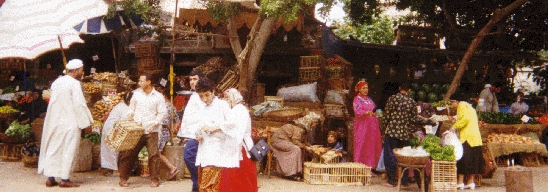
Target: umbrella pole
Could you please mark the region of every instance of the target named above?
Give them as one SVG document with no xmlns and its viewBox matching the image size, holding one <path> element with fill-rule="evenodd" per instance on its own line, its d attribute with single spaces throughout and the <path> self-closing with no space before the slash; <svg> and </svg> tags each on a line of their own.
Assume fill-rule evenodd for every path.
<svg viewBox="0 0 548 192">
<path fill-rule="evenodd" d="M 27 86 L 26 71 L 26 60 L 27 59 L 23 60 L 24 71 L 23 78 L 24 82 L 23 87 L 23 91 L 26 92 Z"/>
<path fill-rule="evenodd" d="M 114 58 L 115 65 L 116 81 L 116 85 L 118 85 L 118 77 L 119 69 L 117 59 L 115 48 L 115 45 L 113 40 L 113 36 L 114 36 L 113 32 L 111 32 L 111 37 L 110 35 L 111 40 L 112 50 Z"/>
<path fill-rule="evenodd" d="M 176 32 L 175 31 L 176 22 L 175 21 L 175 16 L 177 15 L 178 1 L 179 0 L 176 0 L 175 3 L 175 9 L 173 17 L 172 35 L 171 52 L 170 71 L 169 77 L 170 83 L 170 100 L 172 107 L 173 105 L 173 98 L 174 92 L 173 88 L 174 80 L 174 71 L 173 67 L 175 60 L 174 46 L 175 36 Z M 173 131 L 174 126 L 174 122 L 173 120 L 174 114 L 174 110 L 171 110 L 170 119 L 171 128 Z"/>
<path fill-rule="evenodd" d="M 66 69 L 66 67 L 67 61 L 66 56 L 64 52 L 60 36 L 58 35 L 57 34 L 58 38 L 58 41 L 60 45 L 62 56 L 64 68 L 66 73 L 68 74 L 68 69 Z"/>
</svg>

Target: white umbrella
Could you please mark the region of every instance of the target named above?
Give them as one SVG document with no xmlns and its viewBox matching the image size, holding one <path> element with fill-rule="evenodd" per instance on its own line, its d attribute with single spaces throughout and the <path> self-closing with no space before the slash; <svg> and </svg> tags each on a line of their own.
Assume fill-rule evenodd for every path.
<svg viewBox="0 0 548 192">
<path fill-rule="evenodd" d="M 0 9 L 0 58 L 14 57 L 32 59 L 48 51 L 63 48 L 67 48 L 74 43 L 83 43 L 83 40 L 78 36 L 78 32 L 72 28 L 86 19 L 106 14 L 109 6 L 102 0 L 6 0 Z"/>
</svg>

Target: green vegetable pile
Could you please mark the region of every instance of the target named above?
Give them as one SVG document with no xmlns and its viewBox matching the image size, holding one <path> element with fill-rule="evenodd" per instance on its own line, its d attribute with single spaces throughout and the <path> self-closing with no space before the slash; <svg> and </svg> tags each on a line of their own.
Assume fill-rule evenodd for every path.
<svg viewBox="0 0 548 192">
<path fill-rule="evenodd" d="M 454 146 L 450 145 L 442 146 L 442 142 L 440 138 L 432 134 L 427 134 L 422 140 L 422 142 L 420 139 L 416 137 L 414 139 L 410 140 L 411 146 L 415 147 L 420 146 L 424 148 L 426 152 L 430 153 L 432 159 L 438 161 L 454 161 L 455 159 L 454 150 Z"/>
<path fill-rule="evenodd" d="M 100 134 L 96 132 L 91 132 L 93 133 L 86 134 L 84 138 L 87 139 L 89 139 L 92 143 L 93 144 L 100 144 L 101 140 L 101 136 Z"/>
<path fill-rule="evenodd" d="M 449 101 L 441 100 L 440 101 L 434 102 L 433 101 L 432 106 L 437 107 L 449 107 L 450 105 Z"/>
<path fill-rule="evenodd" d="M 496 124 L 520 124 L 522 123 L 521 118 L 522 117 L 518 115 L 514 115 L 507 113 L 497 112 L 499 113 L 491 112 L 478 112 L 478 120 L 480 121 L 484 121 L 485 123 Z M 529 124 L 540 124 L 533 118 L 532 118 L 526 123 Z"/>
<path fill-rule="evenodd" d="M 22 137 L 22 139 L 27 140 L 25 139 L 30 139 L 32 135 L 30 131 L 31 129 L 31 128 L 30 124 L 22 125 L 20 124 L 18 120 L 16 120 L 12 122 L 9 127 L 6 131 L 5 133 L 6 135 L 11 137 L 16 136 L 18 135 Z"/>
</svg>

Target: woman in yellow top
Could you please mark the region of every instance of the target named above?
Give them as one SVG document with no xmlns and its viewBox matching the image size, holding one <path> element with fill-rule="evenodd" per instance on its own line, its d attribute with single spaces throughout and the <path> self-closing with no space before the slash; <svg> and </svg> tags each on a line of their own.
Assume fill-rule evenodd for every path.
<svg viewBox="0 0 548 192">
<path fill-rule="evenodd" d="M 454 132 L 458 130 L 460 135 L 459 137 L 463 147 L 463 156 L 457 163 L 458 182 L 457 188 L 462 189 L 470 188 L 471 190 L 475 189 L 474 179 L 476 174 L 482 174 L 484 167 L 484 162 L 482 156 L 482 140 L 478 124 L 478 120 L 476 111 L 469 103 L 463 102 L 452 102 L 452 107 L 457 107 L 457 112 L 458 118 L 451 130 Z M 467 185 L 464 185 L 464 175 L 469 175 Z"/>
</svg>

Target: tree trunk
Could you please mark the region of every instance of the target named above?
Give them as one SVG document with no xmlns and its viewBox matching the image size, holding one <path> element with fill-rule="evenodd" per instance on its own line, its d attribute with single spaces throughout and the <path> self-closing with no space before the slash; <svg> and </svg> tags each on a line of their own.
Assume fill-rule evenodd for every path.
<svg viewBox="0 0 548 192">
<path fill-rule="evenodd" d="M 483 39 L 486 34 L 487 36 L 492 27 L 504 17 L 514 10 L 528 1 L 529 0 L 516 0 L 511 4 L 504 8 L 495 10 L 493 13 L 493 15 L 489 21 L 479 32 L 473 40 L 464 55 L 461 61 L 458 69 L 448 91 L 445 95 L 443 99 L 447 101 L 456 91 L 457 86 L 459 85 L 465 70 L 474 53 L 476 49 Z"/>
<path fill-rule="evenodd" d="M 233 50 L 235 56 L 239 56 L 240 55 L 242 51 L 241 42 L 240 42 L 236 27 L 235 19 L 232 17 L 228 19 L 228 26 L 227 24 L 229 38 L 232 50 Z M 238 62 L 240 61 L 239 57 L 236 57 L 236 58 Z"/>
<path fill-rule="evenodd" d="M 266 18 L 258 17 L 251 30 L 245 47 L 242 51 L 237 57 L 238 62 L 239 78 L 239 90 L 246 99 L 249 100 L 250 92 L 252 89 L 256 75 L 256 71 L 266 43 L 278 19 L 276 18 Z"/>
</svg>

